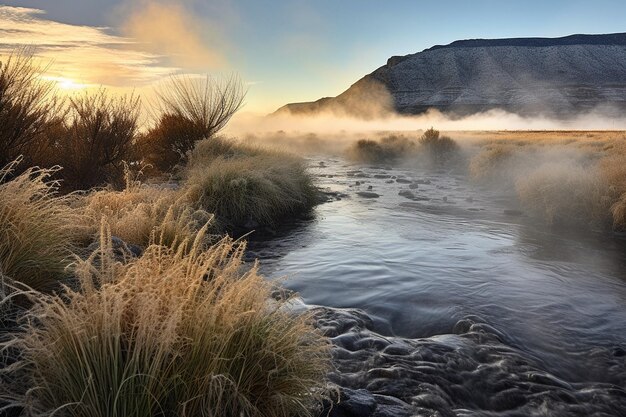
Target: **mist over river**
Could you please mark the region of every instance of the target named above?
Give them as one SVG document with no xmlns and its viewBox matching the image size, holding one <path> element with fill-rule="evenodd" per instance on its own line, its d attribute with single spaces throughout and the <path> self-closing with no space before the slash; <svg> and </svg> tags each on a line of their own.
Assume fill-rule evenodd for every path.
<svg viewBox="0 0 626 417">
<path fill-rule="evenodd" d="M 451 334 L 458 322 L 467 319 L 489 326 L 501 342 L 540 369 L 570 383 L 610 383 L 623 391 L 626 381 L 626 241 L 623 236 L 589 231 L 554 230 L 519 208 L 512 193 L 490 190 L 472 183 L 462 175 L 453 172 L 352 164 L 338 158 L 310 158 L 311 171 L 316 177 L 318 186 L 330 193 L 332 201 L 317 206 L 313 217 L 282 227 L 275 236 L 251 235 L 248 257 L 259 259 L 262 273 L 271 278 L 285 277 L 284 286 L 298 292 L 305 303 L 340 308 L 361 308 L 373 319 L 372 331 L 382 336 L 415 339 Z"/>
</svg>

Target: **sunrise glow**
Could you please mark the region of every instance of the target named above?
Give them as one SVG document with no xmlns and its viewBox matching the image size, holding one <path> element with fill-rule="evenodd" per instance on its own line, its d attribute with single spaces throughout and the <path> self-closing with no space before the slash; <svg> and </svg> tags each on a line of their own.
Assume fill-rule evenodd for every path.
<svg viewBox="0 0 626 417">
<path fill-rule="evenodd" d="M 43 76 L 42 79 L 55 82 L 57 87 L 63 90 L 77 90 L 86 88 L 89 84 L 79 83 L 72 79 L 64 77 L 47 76 Z"/>
</svg>

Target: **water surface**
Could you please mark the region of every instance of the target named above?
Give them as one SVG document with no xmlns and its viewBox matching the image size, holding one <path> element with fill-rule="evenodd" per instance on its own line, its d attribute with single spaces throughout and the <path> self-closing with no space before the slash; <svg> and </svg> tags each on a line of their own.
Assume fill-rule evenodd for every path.
<svg viewBox="0 0 626 417">
<path fill-rule="evenodd" d="M 413 338 L 422 338 L 451 333 L 454 324 L 466 316 L 477 316 L 502 333 L 506 343 L 542 364 L 547 371 L 572 382 L 610 382 L 624 387 L 626 383 L 626 243 L 623 238 L 602 233 L 555 230 L 518 211 L 513 197 L 474 185 L 457 172 L 352 165 L 341 159 L 316 158 L 310 164 L 320 187 L 345 195 L 341 199 L 317 206 L 314 219 L 300 221 L 270 237 L 252 237 L 248 256 L 260 258 L 262 273 L 273 278 L 286 277 L 285 287 L 298 291 L 307 303 L 335 307 L 361 308 L 375 318 L 376 331 L 382 334 Z M 358 195 L 362 191 L 378 193 L 379 198 Z M 416 198 L 410 199 L 398 193 L 411 191 Z M 417 188 L 410 189 L 408 181 L 419 181 Z"/>
</svg>

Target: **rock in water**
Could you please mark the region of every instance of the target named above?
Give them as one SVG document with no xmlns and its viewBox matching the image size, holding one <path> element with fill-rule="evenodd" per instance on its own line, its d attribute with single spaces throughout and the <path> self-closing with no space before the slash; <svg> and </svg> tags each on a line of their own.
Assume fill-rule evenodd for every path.
<svg viewBox="0 0 626 417">
<path fill-rule="evenodd" d="M 374 192 L 364 191 L 360 191 L 362 192 L 357 192 L 357 195 L 364 198 L 376 198 L 380 197 L 380 195 Z"/>
</svg>

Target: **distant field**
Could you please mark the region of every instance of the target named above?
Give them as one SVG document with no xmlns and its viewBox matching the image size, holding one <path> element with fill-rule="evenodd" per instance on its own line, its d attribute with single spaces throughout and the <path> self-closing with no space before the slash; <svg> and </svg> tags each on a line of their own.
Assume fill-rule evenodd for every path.
<svg viewBox="0 0 626 417">
<path fill-rule="evenodd" d="M 498 130 L 494 131 L 486 130 L 479 130 L 477 131 L 450 131 L 446 133 L 452 137 L 458 139 L 497 140 L 530 140 L 553 141 L 565 141 L 569 140 L 582 141 L 603 141 L 626 140 L 626 131 L 620 130 L 520 130 Z"/>
</svg>

